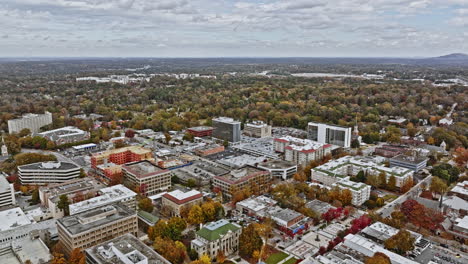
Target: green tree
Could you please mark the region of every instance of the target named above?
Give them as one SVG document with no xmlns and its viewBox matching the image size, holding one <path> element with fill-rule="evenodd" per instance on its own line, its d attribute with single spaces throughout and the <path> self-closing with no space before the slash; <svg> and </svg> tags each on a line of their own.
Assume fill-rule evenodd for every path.
<svg viewBox="0 0 468 264">
<path fill-rule="evenodd" d="M 39 195 L 39 191 L 38 189 L 34 189 L 32 192 L 32 196 L 31 200 L 33 204 L 38 204 L 40 201 Z"/>
<path fill-rule="evenodd" d="M 383 170 L 381 173 L 380 171 L 378 178 L 379 176 L 379 186 L 377 187 L 382 188 L 386 188 L 387 186 L 387 177 L 385 172 Z"/>
<path fill-rule="evenodd" d="M 27 128 L 25 128 L 21 130 L 18 134 L 19 137 L 23 137 L 31 135 L 31 131 Z"/>
<path fill-rule="evenodd" d="M 64 211 L 65 216 L 68 216 L 69 214 L 69 208 L 70 202 L 67 195 L 64 194 L 59 196 L 59 200 L 57 204 L 57 207 L 62 210 Z"/>
<path fill-rule="evenodd" d="M 353 139 L 351 142 L 351 148 L 355 148 L 356 149 L 360 147 L 360 144 L 358 139 Z"/>
<path fill-rule="evenodd" d="M 152 200 L 149 198 L 142 198 L 138 203 L 138 205 L 139 209 L 147 212 L 151 213 L 153 212 L 154 206 Z"/>
<path fill-rule="evenodd" d="M 431 182 L 429 190 L 434 193 L 436 193 L 442 195 L 447 191 L 448 187 L 445 181 L 441 179 L 438 177 L 433 177 L 431 181 Z"/>
</svg>

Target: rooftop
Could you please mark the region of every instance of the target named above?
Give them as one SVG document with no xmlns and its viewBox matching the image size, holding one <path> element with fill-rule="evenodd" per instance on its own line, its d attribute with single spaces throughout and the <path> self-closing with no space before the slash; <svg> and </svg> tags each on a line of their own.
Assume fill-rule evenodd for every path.
<svg viewBox="0 0 468 264">
<path fill-rule="evenodd" d="M 92 154 L 92 156 L 98 158 L 105 157 L 110 155 L 124 152 L 129 151 L 133 152 L 133 153 L 142 155 L 143 154 L 151 153 L 151 150 L 138 146 L 129 146 L 127 147 L 126 147 L 115 149 L 105 151 L 97 153 Z"/>
<path fill-rule="evenodd" d="M 164 194 L 163 197 L 168 199 L 178 204 L 186 203 L 195 199 L 201 198 L 204 197 L 202 193 L 196 190 L 191 190 L 187 192 L 185 192 L 178 190 L 174 190 L 174 191 Z"/>
<path fill-rule="evenodd" d="M 278 160 L 268 160 L 270 161 L 265 161 L 258 164 L 258 166 L 267 169 L 285 169 L 298 166 L 296 164 L 296 163 L 288 161 Z"/>
<path fill-rule="evenodd" d="M 79 166 L 73 163 L 67 162 L 55 162 L 49 161 L 51 162 L 41 162 L 18 166 L 18 170 L 22 171 L 29 170 L 41 170 L 45 171 L 56 170 L 68 170 L 81 168 Z"/>
<path fill-rule="evenodd" d="M 359 182 L 357 182 L 351 181 L 345 178 L 335 183 L 336 184 L 344 187 L 349 188 L 356 191 L 365 188 L 369 186 L 369 185 Z"/>
<path fill-rule="evenodd" d="M 109 204 L 120 201 L 124 199 L 135 197 L 136 193 L 124 186 L 121 184 L 101 189 L 99 192 L 101 195 L 93 198 L 76 203 L 69 205 L 70 214 L 76 214 L 90 209 Z"/>
<path fill-rule="evenodd" d="M 316 199 L 317 200 L 313 200 L 307 203 L 305 206 L 310 209 L 317 213 L 321 214 L 320 215 L 326 212 L 330 209 L 335 209 L 335 207 L 334 207 L 328 203 L 324 202 L 321 201 Z"/>
<path fill-rule="evenodd" d="M 257 120 L 258 121 L 253 121 L 249 123 L 245 124 L 246 126 L 251 127 L 261 128 L 269 125 L 265 123 L 265 122 Z"/>
<path fill-rule="evenodd" d="M 271 214 L 272 218 L 276 218 L 283 221 L 288 222 L 302 216 L 304 216 L 300 213 L 295 211 L 288 208 L 284 209 L 280 210 L 282 211 L 278 211 Z"/>
<path fill-rule="evenodd" d="M 84 191 L 88 190 L 97 189 L 104 186 L 96 180 L 87 176 L 86 178 L 80 178 L 71 180 L 63 183 L 51 184 L 47 186 L 40 187 L 41 192 L 49 193 L 51 197 L 58 196 L 62 194 L 66 194 L 73 193 L 80 191 Z"/>
<path fill-rule="evenodd" d="M 196 126 L 198 127 L 194 127 L 188 128 L 188 130 L 197 131 L 202 131 L 213 130 L 213 127 L 205 126 Z"/>
<path fill-rule="evenodd" d="M 258 175 L 265 174 L 269 174 L 269 172 L 261 169 L 250 166 L 246 166 L 237 170 L 234 170 L 227 174 L 220 176 L 219 176 L 214 177 L 220 180 L 225 181 L 226 181 L 232 184 L 246 181 L 249 179 Z"/>
<path fill-rule="evenodd" d="M 219 118 L 215 118 L 211 120 L 214 121 L 223 123 L 236 124 L 240 124 L 240 122 L 233 119 L 234 118 L 224 117 L 217 117 Z"/>
<path fill-rule="evenodd" d="M 54 140 L 58 139 L 62 137 L 77 135 L 86 134 L 87 132 L 72 126 L 66 126 L 68 127 L 64 127 L 39 133 L 37 134 L 43 137 L 48 137 L 53 139 Z"/>
<path fill-rule="evenodd" d="M 209 223 L 207 224 L 197 232 L 197 234 L 207 240 L 212 241 L 219 239 L 230 231 L 234 232 L 242 228 L 238 225 L 233 223 L 231 223 L 224 219 L 218 221 Z"/>
<path fill-rule="evenodd" d="M 9 209 L 1 211 L 0 212 L 0 217 L 1 221 L 0 228 L 0 232 L 16 228 L 22 226 L 28 225 L 32 223 L 31 221 L 21 209 L 21 208 L 17 207 L 15 208 Z"/>
<path fill-rule="evenodd" d="M 428 160 L 428 158 L 423 156 L 412 156 L 401 154 L 389 159 L 392 160 L 393 160 L 401 162 L 416 164 L 418 164 L 420 163 Z"/>
<path fill-rule="evenodd" d="M 272 206 L 277 204 L 277 202 L 276 201 L 265 196 L 257 196 L 259 197 L 254 197 L 243 200 L 237 203 L 238 206 L 241 206 L 253 211 L 258 212 L 265 210 Z"/>
<path fill-rule="evenodd" d="M 457 226 L 464 229 L 468 230 L 468 215 L 467 215 L 462 218 L 457 218 L 455 221 L 456 223 L 456 227 Z"/>
<path fill-rule="evenodd" d="M 305 152 L 313 152 L 321 148 L 326 148 L 331 146 L 332 145 L 328 144 L 321 143 L 307 139 L 302 139 L 290 136 L 286 136 L 282 137 L 273 139 L 276 141 L 288 143 L 290 144 L 285 148 L 288 148 L 296 151 Z"/>
<path fill-rule="evenodd" d="M 154 250 L 146 245 L 133 235 L 129 234 L 126 234 L 110 240 L 90 248 L 86 249 L 87 254 L 100 264 L 127 264 L 132 263 L 139 264 L 137 263 L 156 264 L 170 264 L 170 262 L 165 259 Z"/>
<path fill-rule="evenodd" d="M 460 193 L 458 194 L 468 195 L 468 181 L 463 181 L 465 182 L 457 183 L 457 185 L 449 192 Z"/>
<path fill-rule="evenodd" d="M 113 203 L 115 204 L 103 206 L 73 215 L 68 216 L 57 220 L 57 224 L 59 224 L 65 228 L 70 234 L 75 235 L 106 224 L 122 219 L 135 215 L 137 213 L 133 210 L 124 205 L 117 203 Z"/>
<path fill-rule="evenodd" d="M 141 160 L 143 161 L 132 162 L 134 163 L 128 163 L 122 166 L 122 169 L 127 171 L 131 173 L 137 177 L 138 178 L 143 178 L 159 174 L 168 171 L 167 169 L 163 169 L 146 160 Z"/>
</svg>

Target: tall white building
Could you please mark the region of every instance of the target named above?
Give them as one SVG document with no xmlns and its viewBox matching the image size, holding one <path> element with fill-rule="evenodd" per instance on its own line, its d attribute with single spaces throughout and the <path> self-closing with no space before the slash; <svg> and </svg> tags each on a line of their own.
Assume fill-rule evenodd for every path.
<svg viewBox="0 0 468 264">
<path fill-rule="evenodd" d="M 271 126 L 267 124 L 262 121 L 253 121 L 253 122 L 245 124 L 243 133 L 248 136 L 261 138 L 266 137 L 271 137 L 272 135 L 272 126 Z"/>
<path fill-rule="evenodd" d="M 11 184 L 7 181 L 5 177 L 1 176 L 0 177 L 0 207 L 5 206 L 12 205 L 16 204 L 13 184 Z"/>
<path fill-rule="evenodd" d="M 46 111 L 45 114 L 26 114 L 24 115 L 20 118 L 8 120 L 8 129 L 10 134 L 19 132 L 23 129 L 27 128 L 28 129 L 33 133 L 37 133 L 41 127 L 48 125 L 52 123 L 52 115 L 51 113 Z"/>
<path fill-rule="evenodd" d="M 329 125 L 321 123 L 309 122 L 308 125 L 308 137 L 310 140 L 317 141 L 321 143 L 326 143 L 340 146 L 345 148 L 349 148 L 351 144 L 352 131 L 351 127 L 346 127 L 334 125 Z"/>
<path fill-rule="evenodd" d="M 212 121 L 212 125 L 214 129 L 213 132 L 212 136 L 219 139 L 226 140 L 230 142 L 236 142 L 240 141 L 241 129 L 241 122 L 237 121 L 232 118 L 224 117 L 217 117 L 219 118 L 214 118 Z"/>
<path fill-rule="evenodd" d="M 363 183 L 350 181 L 348 176 L 347 177 L 333 184 L 333 186 L 335 186 L 342 190 L 347 188 L 350 192 L 351 190 L 352 198 L 352 204 L 356 206 L 360 206 L 370 198 L 371 186 Z"/>
</svg>

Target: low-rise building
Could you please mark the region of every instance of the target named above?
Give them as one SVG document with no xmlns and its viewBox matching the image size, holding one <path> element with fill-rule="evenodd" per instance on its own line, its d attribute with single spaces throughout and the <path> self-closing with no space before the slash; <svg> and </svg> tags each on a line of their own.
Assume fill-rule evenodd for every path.
<svg viewBox="0 0 468 264">
<path fill-rule="evenodd" d="M 16 203 L 14 192 L 14 186 L 8 182 L 6 178 L 0 175 L 0 207 L 6 206 L 15 205 Z"/>
<path fill-rule="evenodd" d="M 212 136 L 213 132 L 213 127 L 205 126 L 198 126 L 196 127 L 192 127 L 187 129 L 187 132 L 192 135 L 196 137 L 201 137 Z"/>
<path fill-rule="evenodd" d="M 171 188 L 171 178 L 173 174 L 170 170 L 161 168 L 146 160 L 125 164 L 122 168 L 124 176 L 124 182 L 128 184 L 132 189 L 137 188 L 142 195 L 150 196 L 169 189 Z"/>
<path fill-rule="evenodd" d="M 332 144 L 326 144 L 306 139 L 302 139 L 289 136 L 285 136 L 283 137 L 274 139 L 274 144 L 276 152 L 284 153 L 284 159 L 287 161 L 291 161 L 303 166 L 305 166 L 311 161 L 316 161 L 320 160 L 327 155 L 331 155 Z"/>
<path fill-rule="evenodd" d="M 406 168 L 396 166 L 391 168 L 386 167 L 384 163 L 386 159 L 382 157 L 376 157 L 346 156 L 336 160 L 332 160 L 311 170 L 311 180 L 322 183 L 329 186 L 338 181 L 349 176 L 356 176 L 361 171 L 365 172 L 368 174 L 378 175 L 383 172 L 386 176 L 388 182 L 391 176 L 394 176 L 396 180 L 396 186 L 400 187 L 414 175 L 414 171 Z"/>
<path fill-rule="evenodd" d="M 231 171 L 231 172 L 222 176 L 218 176 L 214 177 L 213 182 L 213 188 L 217 190 L 221 191 L 224 196 L 229 199 L 236 193 L 243 190 L 247 189 L 256 194 L 261 194 L 267 192 L 270 186 L 272 179 L 271 175 L 268 171 L 264 170 L 251 166 L 246 166 L 240 169 Z"/>
<path fill-rule="evenodd" d="M 265 161 L 258 164 L 257 167 L 266 170 L 270 172 L 273 178 L 276 178 L 284 180 L 290 179 L 297 171 L 297 164 L 293 162 L 288 161 L 272 160 L 268 160 L 270 161 Z"/>
<path fill-rule="evenodd" d="M 331 205 L 330 204 L 316 199 L 309 202 L 305 205 L 305 207 L 310 209 L 315 212 L 319 215 L 321 215 L 325 213 L 329 210 L 332 209 L 337 209 Z"/>
<path fill-rule="evenodd" d="M 219 251 L 223 252 L 225 256 L 233 254 L 237 252 L 239 247 L 239 238 L 242 231 L 241 226 L 234 223 L 231 223 L 224 219 L 218 221 L 209 223 L 204 226 L 198 231 L 197 230 L 195 239 L 191 241 L 191 248 L 197 251 L 198 255 L 201 256 L 206 253 L 211 259 L 215 259 Z"/>
<path fill-rule="evenodd" d="M 222 152 L 225 150 L 224 146 L 217 144 L 211 144 L 209 145 L 202 146 L 198 148 L 197 148 L 194 150 L 195 154 L 196 154 L 203 157 L 206 156 Z"/>
<path fill-rule="evenodd" d="M 267 124 L 262 121 L 252 121 L 254 122 L 247 123 L 245 124 L 243 133 L 248 136 L 261 138 L 266 137 L 271 137 L 272 135 L 272 126 L 271 126 Z"/>
<path fill-rule="evenodd" d="M 138 220 L 136 211 L 124 205 L 116 203 L 117 204 L 108 205 L 83 212 L 78 214 L 65 217 L 57 220 L 57 229 L 60 242 L 66 254 L 69 255 L 73 249 L 79 248 L 86 249 L 101 243 L 128 233 L 137 235 L 138 227 Z"/>
<path fill-rule="evenodd" d="M 389 159 L 390 160 L 390 167 L 401 167 L 409 169 L 415 171 L 413 172 L 417 172 L 419 171 L 427 166 L 427 161 L 430 160 L 426 157 L 417 155 L 416 156 L 412 156 L 401 154 Z"/>
<path fill-rule="evenodd" d="M 62 144 L 78 142 L 82 141 L 87 140 L 90 138 L 90 133 L 77 128 L 72 126 L 69 126 L 61 128 L 47 131 L 39 133 L 37 135 L 45 138 L 53 142 L 57 145 L 61 145 Z"/>
<path fill-rule="evenodd" d="M 468 180 L 465 181 L 461 182 L 460 182 L 448 192 L 448 195 L 454 195 L 459 197 L 465 200 L 468 200 Z"/>
<path fill-rule="evenodd" d="M 256 196 L 258 197 L 253 197 L 240 201 L 236 203 L 236 209 L 239 213 L 244 214 L 249 216 L 253 216 L 258 218 L 262 218 L 266 217 L 266 212 L 271 208 L 276 206 L 278 202 L 274 200 L 265 196 Z"/>
<path fill-rule="evenodd" d="M 303 231 L 308 229 L 309 225 L 308 221 L 311 220 L 300 213 L 295 211 L 288 208 L 284 209 L 277 207 L 274 208 L 269 210 L 268 214 L 271 218 L 276 224 L 279 230 L 283 231 L 288 235 L 292 237 L 303 232 Z"/>
<path fill-rule="evenodd" d="M 196 185 L 200 186 L 204 186 L 209 185 L 214 176 L 221 176 L 229 173 L 229 170 L 225 169 L 222 165 L 218 164 L 218 163 L 205 160 L 197 160 L 192 162 L 192 164 L 173 170 L 174 175 L 183 183 L 186 184 L 191 180 L 196 183 Z"/>
<path fill-rule="evenodd" d="M 61 183 L 80 177 L 81 168 L 77 165 L 73 163 L 67 162 L 40 162 L 19 166 L 18 167 L 18 171 L 19 177 L 21 184 L 26 185 L 45 185 L 53 183 Z"/>
<path fill-rule="evenodd" d="M 146 245 L 133 235 L 129 234 L 126 234 L 104 242 L 89 248 L 85 250 L 87 264 L 170 264 L 170 262 L 160 255 L 153 249 Z"/>
<path fill-rule="evenodd" d="M 390 158 L 398 155 L 403 154 L 409 151 L 409 148 L 405 146 L 397 145 L 390 145 L 386 144 L 375 148 L 375 155 L 382 156 L 388 158 Z"/>
<path fill-rule="evenodd" d="M 170 210 L 170 214 L 173 216 L 179 216 L 180 218 L 182 210 L 187 210 L 194 205 L 201 204 L 203 200 L 203 194 L 197 190 L 193 190 L 185 192 L 178 190 L 174 190 L 174 191 L 166 193 L 162 196 L 162 201 L 161 199 L 162 206 Z"/>
<path fill-rule="evenodd" d="M 82 201 L 71 204 L 69 206 L 70 215 L 74 215 L 83 212 L 99 207 L 112 204 L 119 202 L 124 205 L 134 210 L 138 209 L 137 208 L 136 199 L 136 193 L 121 184 L 105 188 L 99 190 L 96 197 L 92 198 Z"/>
<path fill-rule="evenodd" d="M 72 180 L 57 184 L 53 184 L 45 186 L 39 188 L 39 196 L 42 206 L 48 208 L 53 218 L 57 219 L 64 217 L 64 211 L 57 206 L 61 196 L 66 195 L 68 199 L 71 204 L 95 197 L 100 189 L 104 187 L 101 183 L 96 180 L 92 178 L 87 177 L 85 178 L 80 178 Z"/>
</svg>

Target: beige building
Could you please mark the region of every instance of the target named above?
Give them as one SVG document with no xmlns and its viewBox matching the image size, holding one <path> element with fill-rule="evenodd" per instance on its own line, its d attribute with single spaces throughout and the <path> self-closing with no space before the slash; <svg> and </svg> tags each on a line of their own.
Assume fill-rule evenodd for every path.
<svg viewBox="0 0 468 264">
<path fill-rule="evenodd" d="M 124 205 L 118 203 L 101 207 L 84 212 L 57 220 L 57 228 L 59 239 L 66 254 L 69 255 L 72 250 L 76 248 L 86 249 L 114 238 L 129 233 L 137 236 L 138 224 L 138 218 L 135 210 L 131 209 Z"/>
<path fill-rule="evenodd" d="M 248 136 L 261 138 L 266 137 L 271 137 L 272 135 L 272 126 L 271 126 L 267 124 L 262 121 L 253 121 L 253 122 L 245 124 L 243 132 L 244 132 L 244 134 Z"/>
<path fill-rule="evenodd" d="M 129 187 L 133 189 L 137 188 L 141 194 L 148 196 L 154 195 L 160 192 L 167 190 L 171 188 L 171 178 L 173 174 L 170 170 L 161 168 L 146 160 L 136 162 L 128 163 L 122 166 L 122 169 L 124 177 L 124 181 Z"/>
<path fill-rule="evenodd" d="M 182 211 L 191 207 L 197 204 L 201 204 L 203 200 L 203 195 L 200 191 L 192 190 L 187 192 L 183 192 L 179 190 L 177 190 L 167 193 L 162 196 L 162 206 L 170 210 L 172 216 L 180 216 Z"/>
<path fill-rule="evenodd" d="M 202 228 L 196 232 L 196 236 L 194 240 L 191 241 L 191 248 L 197 251 L 198 255 L 201 256 L 206 253 L 211 259 L 215 259 L 219 251 L 223 251 L 224 255 L 227 256 L 235 253 L 238 251 L 239 243 L 239 238 L 242 231 L 242 228 L 238 225 L 234 223 L 231 223 L 224 219 L 218 221 L 209 223 Z"/>
<path fill-rule="evenodd" d="M 245 190 L 245 189 L 249 190 L 254 194 L 261 194 L 267 192 L 271 185 L 272 179 L 271 175 L 269 171 L 264 170 L 251 166 L 246 166 L 236 170 L 234 170 L 227 174 L 220 176 L 215 176 L 213 179 L 213 188 L 222 192 L 222 193 L 226 198 L 231 199 L 234 194 L 239 191 Z"/>
</svg>

